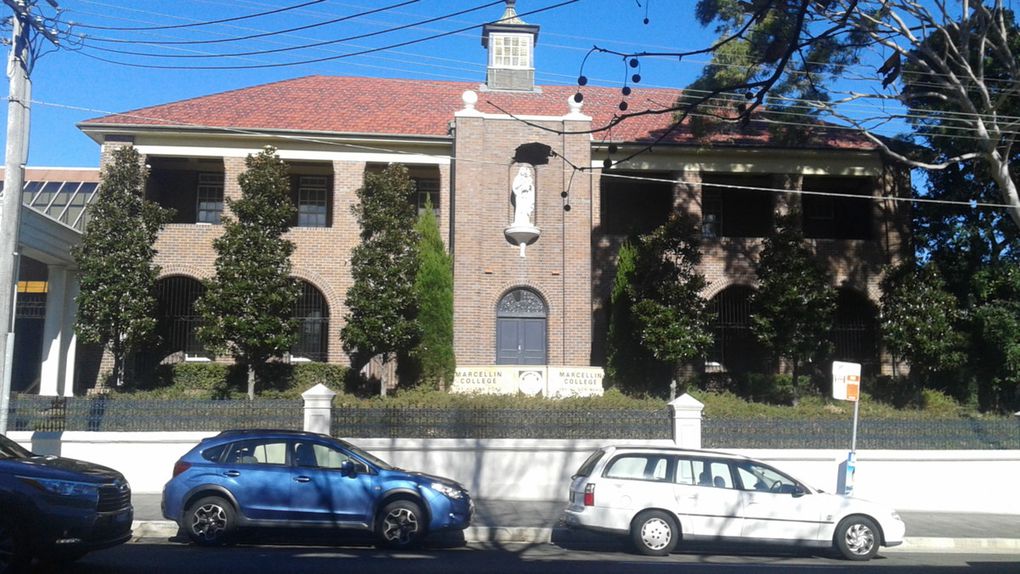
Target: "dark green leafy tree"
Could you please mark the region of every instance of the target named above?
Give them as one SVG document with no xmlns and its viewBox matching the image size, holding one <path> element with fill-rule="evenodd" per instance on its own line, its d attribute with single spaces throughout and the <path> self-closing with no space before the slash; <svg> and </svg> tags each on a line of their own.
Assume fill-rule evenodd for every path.
<svg viewBox="0 0 1020 574">
<path fill-rule="evenodd" d="M 791 367 L 794 401 L 800 399 L 799 379 L 803 366 L 809 361 L 823 359 L 831 349 L 829 334 L 833 323 L 836 304 L 835 291 L 829 283 L 826 269 L 814 256 L 804 240 L 795 215 L 777 218 L 775 230 L 764 240 L 756 272 L 759 283 L 758 288 L 751 297 L 751 329 L 757 339 L 778 359 L 785 360 Z"/>
<path fill-rule="evenodd" d="M 147 174 L 140 155 L 131 145 L 114 150 L 111 162 L 103 168 L 97 196 L 89 208 L 90 218 L 80 244 L 71 250 L 79 267 L 80 287 L 76 332 L 82 342 L 100 344 L 111 353 L 114 360 L 112 379 L 117 387 L 124 384 L 125 360 L 128 354 L 151 336 L 156 325 L 154 286 L 159 274 L 159 267 L 153 264 L 155 253 L 154 243 L 159 230 L 172 217 L 172 212 L 144 199 L 144 190 Z"/>
<path fill-rule="evenodd" d="M 697 270 L 701 260 L 700 233 L 692 218 L 685 214 L 673 214 L 665 224 L 640 238 L 634 265 L 630 296 L 638 337 L 642 345 L 655 359 L 672 365 L 674 378 L 679 384 L 684 383 L 684 366 L 691 361 L 701 357 L 712 343 L 711 318 L 707 303 L 701 294 L 706 285 L 705 277 Z"/>
<path fill-rule="evenodd" d="M 977 398 L 982 409 L 1003 412 L 1012 412 L 1020 407 L 1020 266 L 1009 265 L 1001 268 L 990 267 L 983 270 L 974 277 L 973 304 L 970 312 L 972 340 L 970 369 L 976 374 Z"/>
<path fill-rule="evenodd" d="M 966 338 L 960 330 L 963 317 L 958 308 L 957 299 L 945 289 L 945 284 L 937 269 L 933 264 L 917 267 L 912 260 L 887 270 L 882 280 L 881 315 L 882 340 L 889 352 L 908 361 L 913 374 L 922 378 L 941 372 L 953 372 L 965 362 Z"/>
<path fill-rule="evenodd" d="M 341 332 L 344 350 L 350 356 L 353 370 L 358 371 L 375 356 L 382 356 L 384 361 L 414 349 L 420 337 L 417 315 L 418 311 L 414 285 L 418 267 L 418 234 L 415 230 L 415 205 L 413 201 L 414 187 L 404 166 L 392 165 L 381 173 L 366 173 L 364 186 L 358 190 L 359 203 L 352 208 L 361 228 L 361 243 L 353 249 L 351 260 L 352 285 L 347 292 L 345 324 Z"/>
<path fill-rule="evenodd" d="M 607 384 L 636 392 L 646 392 L 655 390 L 656 386 L 655 382 L 663 379 L 663 364 L 654 357 L 650 351 L 641 344 L 639 324 L 633 310 L 634 302 L 632 298 L 636 261 L 638 256 L 634 241 L 629 240 L 622 245 L 618 253 L 616 273 L 607 310 L 608 314 L 606 373 Z"/>
<path fill-rule="evenodd" d="M 282 237 L 290 228 L 295 208 L 289 197 L 288 169 L 271 146 L 259 153 L 246 158 L 246 171 L 238 177 L 243 197 L 237 200 L 227 199 L 227 203 L 234 217 L 222 217 L 224 234 L 212 243 L 217 254 L 214 278 L 205 282 L 206 292 L 196 303 L 196 310 L 201 320 L 197 335 L 207 349 L 217 354 L 227 352 L 248 370 L 248 398 L 254 398 L 256 380 L 269 358 L 283 356 L 297 340 L 297 323 L 293 315 L 300 288 L 296 281 L 290 277 L 293 243 Z"/>
<path fill-rule="evenodd" d="M 423 212 L 418 218 L 416 229 L 419 236 L 418 251 L 418 266 L 414 286 L 418 307 L 418 321 L 421 331 L 421 339 L 412 354 L 419 367 L 420 375 L 423 382 L 443 389 L 452 382 L 456 366 L 453 344 L 453 283 L 452 260 L 443 243 L 431 201 L 427 201 Z"/>
</svg>

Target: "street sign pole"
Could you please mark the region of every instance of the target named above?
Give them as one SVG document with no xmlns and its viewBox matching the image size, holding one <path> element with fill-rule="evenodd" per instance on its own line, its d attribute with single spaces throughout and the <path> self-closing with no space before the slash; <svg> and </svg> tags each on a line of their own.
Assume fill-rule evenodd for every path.
<svg viewBox="0 0 1020 574">
<path fill-rule="evenodd" d="M 854 403 L 853 423 L 850 450 L 845 465 L 845 470 L 843 494 L 849 496 L 853 494 L 855 469 L 856 465 L 856 448 L 859 414 L 861 375 L 861 364 L 853 363 L 834 361 L 832 366 L 833 382 L 833 398 L 839 400 L 850 401 Z"/>
</svg>

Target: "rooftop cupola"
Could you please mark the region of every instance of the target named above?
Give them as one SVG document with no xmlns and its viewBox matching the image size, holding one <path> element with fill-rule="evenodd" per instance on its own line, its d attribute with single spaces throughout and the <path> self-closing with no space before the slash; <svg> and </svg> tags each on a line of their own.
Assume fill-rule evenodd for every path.
<svg viewBox="0 0 1020 574">
<path fill-rule="evenodd" d="M 488 49 L 488 61 L 486 87 L 491 90 L 534 91 L 534 46 L 537 41 L 539 27 L 527 24 L 520 19 L 515 8 L 516 0 L 506 0 L 506 8 L 502 17 L 497 21 L 484 25 L 482 36 L 482 45 Z"/>
</svg>

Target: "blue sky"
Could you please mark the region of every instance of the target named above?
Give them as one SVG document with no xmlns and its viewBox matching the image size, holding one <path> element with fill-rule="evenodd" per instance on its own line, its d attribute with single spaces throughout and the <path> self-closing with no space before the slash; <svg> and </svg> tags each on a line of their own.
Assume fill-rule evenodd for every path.
<svg viewBox="0 0 1020 574">
<path fill-rule="evenodd" d="M 75 21 L 74 32 L 87 35 L 83 45 L 47 53 L 38 60 L 34 73 L 29 166 L 98 166 L 99 147 L 75 127 L 76 122 L 103 115 L 311 74 L 411 78 L 483 82 L 485 57 L 478 28 L 435 39 L 368 54 L 297 65 L 279 65 L 304 60 L 328 58 L 442 34 L 500 18 L 503 3 L 418 26 L 421 21 L 488 4 L 491 0 L 420 0 L 393 7 L 407 0 L 259 0 L 61 0 L 62 22 Z M 711 42 L 715 34 L 700 28 L 692 17 L 695 0 L 581 0 L 522 18 L 540 27 L 536 58 L 536 77 L 539 84 L 574 84 L 587 51 L 594 45 L 623 52 L 660 51 L 699 48 Z M 698 74 L 703 58 L 682 60 L 642 60 L 640 87 L 682 87 Z M 592 55 L 584 68 L 592 84 L 618 86 L 633 72 L 616 56 Z M 393 8 L 330 25 L 235 42 L 222 40 L 280 31 L 388 7 Z M 340 39 L 407 25 L 406 29 L 338 43 L 271 53 L 229 57 L 222 54 L 275 50 Z M 197 23 L 245 16 L 308 3 L 305 7 L 265 16 L 212 25 L 191 25 Z M 565 0 L 518 0 L 517 11 L 522 14 L 558 4 Z M 276 67 L 225 70 L 159 69 L 151 66 L 266 66 Z M 221 54 L 214 58 L 166 58 L 117 53 L 103 49 L 185 56 Z M 189 26 L 142 31 L 138 27 Z M 132 28 L 136 30 L 105 30 L 95 26 Z M 189 44 L 147 44 L 142 42 L 193 42 Z M 122 62 L 116 65 L 96 58 Z M 6 124 L 6 105 L 1 114 Z"/>
</svg>

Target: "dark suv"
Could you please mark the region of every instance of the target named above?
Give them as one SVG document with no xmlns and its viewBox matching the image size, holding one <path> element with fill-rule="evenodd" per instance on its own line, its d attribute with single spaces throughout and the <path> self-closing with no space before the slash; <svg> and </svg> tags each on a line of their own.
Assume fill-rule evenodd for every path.
<svg viewBox="0 0 1020 574">
<path fill-rule="evenodd" d="M 87 462 L 49 456 L 36 455 L 0 434 L 0 574 L 7 574 L 20 570 L 34 555 L 55 561 L 75 560 L 90 551 L 123 543 L 130 539 L 133 516 L 130 487 L 122 475 L 115 470 Z"/>
<path fill-rule="evenodd" d="M 175 464 L 172 478 L 163 489 L 162 510 L 165 517 L 176 522 L 196 544 L 213 545 L 227 543 L 239 527 L 296 527 L 362 531 L 374 533 L 381 545 L 400 549 L 418 544 L 428 533 L 445 530 L 462 530 L 469 526 L 474 506 L 467 492 L 459 483 L 445 478 L 399 469 L 346 441 L 308 432 L 269 430 L 229 430 L 202 441 Z"/>
</svg>

